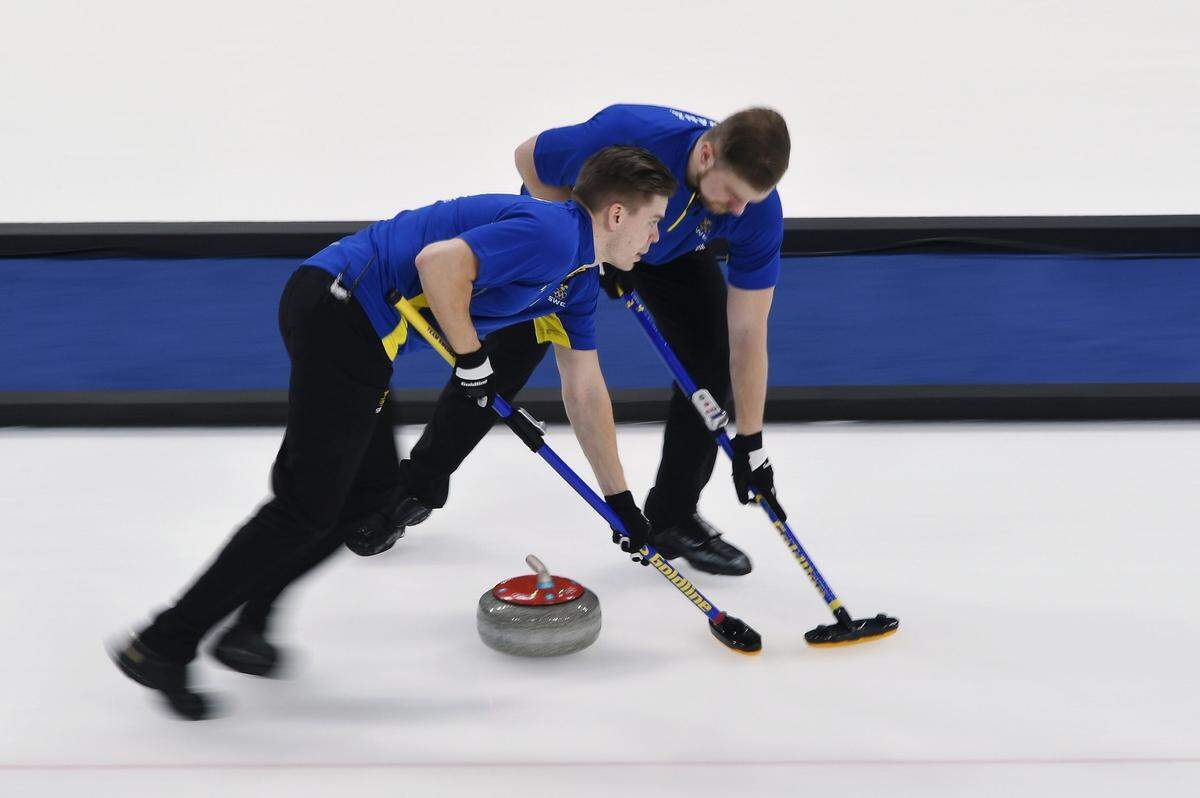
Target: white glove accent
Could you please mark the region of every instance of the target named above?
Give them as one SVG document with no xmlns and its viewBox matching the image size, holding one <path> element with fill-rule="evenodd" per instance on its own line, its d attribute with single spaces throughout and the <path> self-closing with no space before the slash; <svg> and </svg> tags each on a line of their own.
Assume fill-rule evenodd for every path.
<svg viewBox="0 0 1200 798">
<path fill-rule="evenodd" d="M 456 374 L 460 379 L 472 381 L 485 380 L 493 374 L 493 370 L 490 364 L 490 358 L 485 358 L 482 364 L 473 368 L 468 368 L 456 367 Z"/>
</svg>

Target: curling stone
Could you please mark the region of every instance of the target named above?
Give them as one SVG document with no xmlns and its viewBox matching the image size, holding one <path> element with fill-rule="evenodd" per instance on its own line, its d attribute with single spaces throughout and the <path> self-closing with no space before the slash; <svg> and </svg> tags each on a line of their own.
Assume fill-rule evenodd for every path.
<svg viewBox="0 0 1200 798">
<path fill-rule="evenodd" d="M 601 611 L 597 596 L 576 582 L 561 576 L 552 576 L 537 557 L 530 555 L 525 560 L 535 573 L 512 578 L 501 582 L 480 597 L 477 614 L 477 627 L 481 640 L 491 648 L 507 654 L 535 657 L 555 656 L 579 651 L 591 645 L 598 637 L 601 626 Z"/>
</svg>

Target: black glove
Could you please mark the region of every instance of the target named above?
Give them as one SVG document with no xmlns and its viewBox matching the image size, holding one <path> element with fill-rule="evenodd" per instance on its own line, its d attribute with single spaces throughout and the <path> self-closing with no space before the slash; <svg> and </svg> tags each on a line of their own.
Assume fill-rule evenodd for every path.
<svg viewBox="0 0 1200 798">
<path fill-rule="evenodd" d="M 731 441 L 734 452 L 732 475 L 736 493 L 740 503 L 747 504 L 755 500 L 759 494 L 767 501 L 780 521 L 786 521 L 787 517 L 775 494 L 773 469 L 763 449 L 762 432 L 751 435 L 737 435 Z"/>
<path fill-rule="evenodd" d="M 621 270 L 609 263 L 601 263 L 599 277 L 600 286 L 611 299 L 618 299 L 624 294 L 630 293 L 634 288 L 631 272 Z"/>
<path fill-rule="evenodd" d="M 630 491 L 627 490 L 621 493 L 605 496 L 605 501 L 619 518 L 626 530 L 625 535 L 613 528 L 613 542 L 619 545 L 622 551 L 629 553 L 633 562 L 640 562 L 644 567 L 650 564 L 641 553 L 646 544 L 651 527 L 648 521 L 636 504 Z"/>
<path fill-rule="evenodd" d="M 479 407 L 487 407 L 495 391 L 495 378 L 488 354 L 490 348 L 485 343 L 478 350 L 465 354 L 457 354 L 452 378 L 460 391 L 468 397 L 475 400 Z"/>
</svg>

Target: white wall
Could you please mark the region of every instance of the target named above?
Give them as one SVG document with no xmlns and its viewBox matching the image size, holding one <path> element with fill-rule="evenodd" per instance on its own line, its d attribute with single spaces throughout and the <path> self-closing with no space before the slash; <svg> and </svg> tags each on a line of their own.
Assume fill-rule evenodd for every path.
<svg viewBox="0 0 1200 798">
<path fill-rule="evenodd" d="M 545 127 L 580 120 L 612 101 L 656 102 L 718 117 L 752 103 L 772 104 L 788 117 L 794 143 L 793 165 L 781 188 L 788 216 L 1200 213 L 1200 5 L 1194 0 L 884 1 L 710 0 L 464 0 L 412 3 L 395 0 L 209 0 L 205 2 L 8 0 L 0 18 L 0 222 L 374 219 L 445 196 L 516 189 L 510 151 L 520 140 Z"/>
</svg>

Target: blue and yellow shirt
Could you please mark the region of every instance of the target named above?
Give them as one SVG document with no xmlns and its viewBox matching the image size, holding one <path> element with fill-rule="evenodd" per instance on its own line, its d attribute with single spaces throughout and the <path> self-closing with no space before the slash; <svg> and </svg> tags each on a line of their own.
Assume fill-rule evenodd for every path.
<svg viewBox="0 0 1200 798">
<path fill-rule="evenodd" d="M 772 287 L 778 280 L 783 232 L 782 206 L 775 190 L 763 202 L 750 205 L 739 218 L 730 214 L 709 214 L 686 183 L 686 169 L 691 150 L 704 132 L 717 124 L 713 120 L 665 107 L 645 105 L 612 105 L 581 124 L 547 130 L 538 136 L 533 157 L 539 178 L 546 184 L 560 186 L 573 185 L 584 161 L 600 149 L 615 144 L 634 145 L 647 149 L 666 165 L 678 181 L 679 188 L 669 202 L 667 212 L 659 228 L 660 238 L 642 260 L 651 264 L 661 264 L 707 246 L 711 240 L 724 239 L 729 243 L 728 281 L 733 286 L 748 290 Z"/>
<path fill-rule="evenodd" d="M 520 195 L 472 195 L 402 212 L 390 220 L 380 221 L 327 247 L 304 262 L 340 276 L 340 282 L 363 307 L 392 359 L 416 346 L 429 346 L 417 335 L 408 336 L 407 324 L 386 298 L 396 290 L 418 307 L 426 306 L 415 264 L 416 255 L 428 244 L 458 237 L 468 244 L 480 262 L 469 311 L 480 337 L 513 323 L 534 319 L 539 339 L 582 350 L 596 348 L 594 317 L 599 289 L 597 269 L 587 267 L 596 261 L 590 214 L 573 202 L 551 203 Z"/>
</svg>

